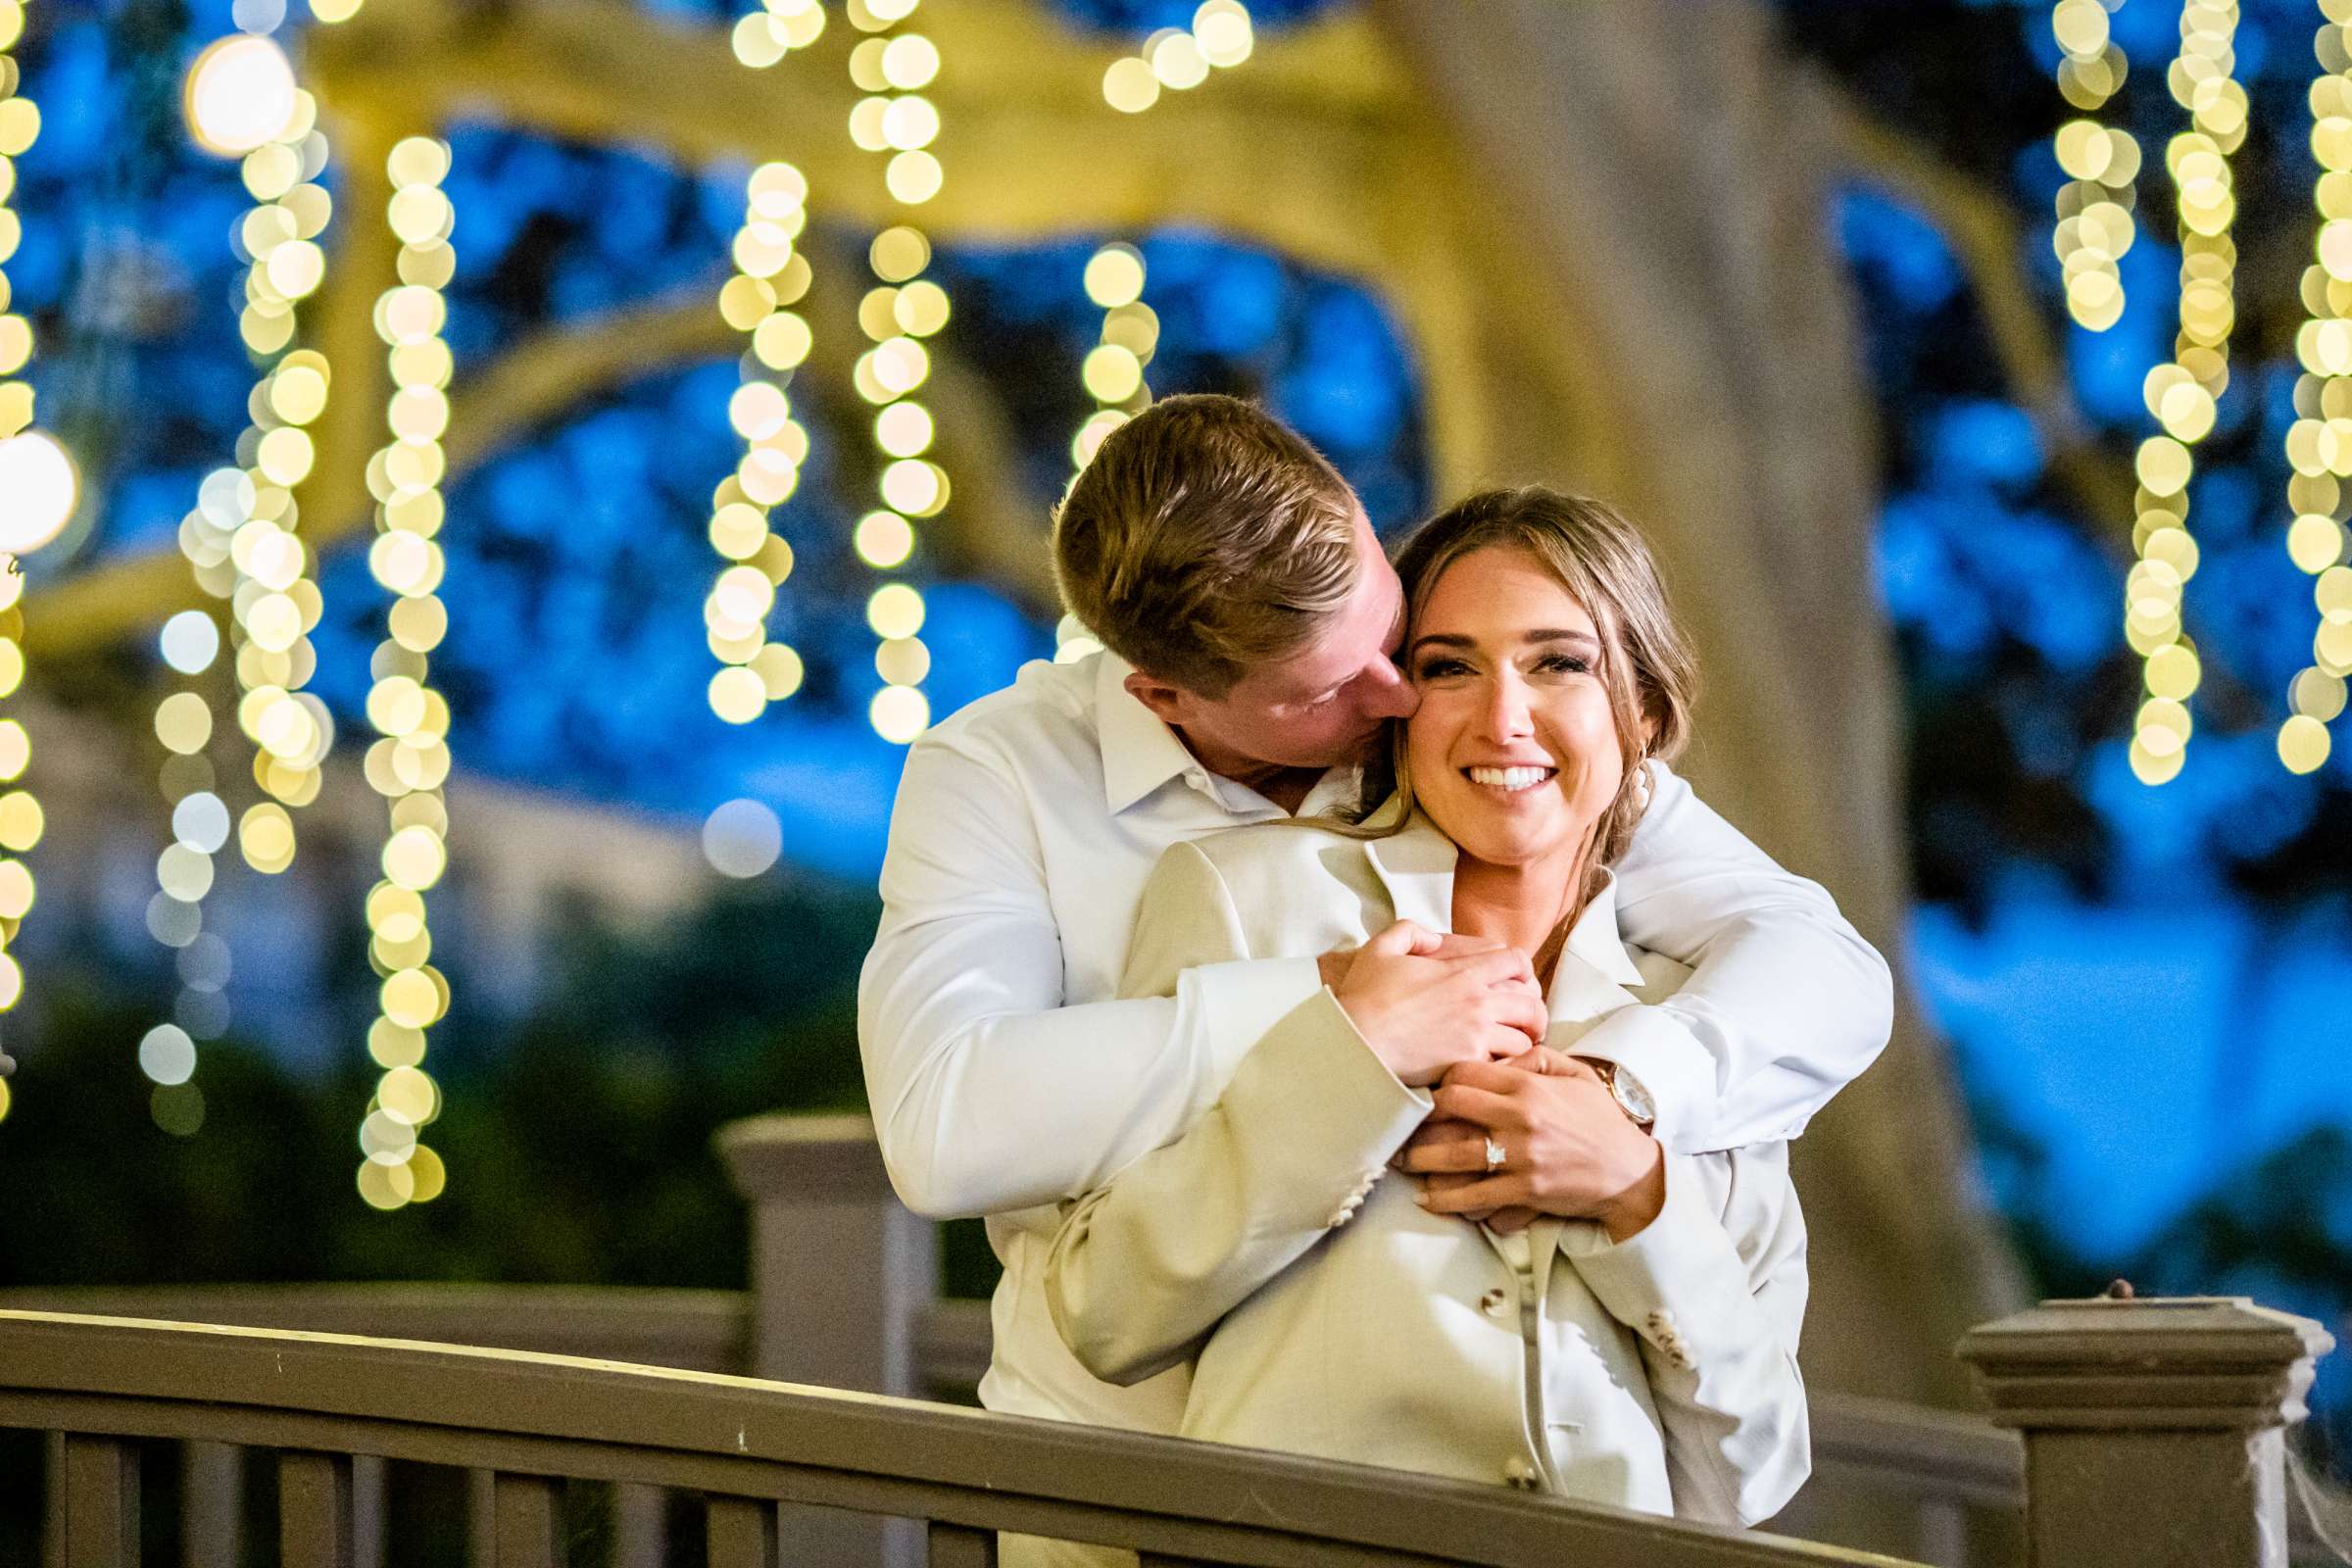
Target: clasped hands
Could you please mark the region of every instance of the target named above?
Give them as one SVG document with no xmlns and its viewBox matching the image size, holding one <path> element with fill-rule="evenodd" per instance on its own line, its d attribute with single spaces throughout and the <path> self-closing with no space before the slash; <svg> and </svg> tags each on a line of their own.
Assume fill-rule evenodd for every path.
<svg viewBox="0 0 2352 1568">
<path fill-rule="evenodd" d="M 1400 919 L 1354 952 L 1323 956 L 1324 980 L 1377 1056 L 1407 1087 L 1433 1088 L 1434 1111 L 1396 1157 L 1397 1167 L 1421 1180 L 1423 1206 L 1509 1233 L 1544 1214 L 1600 1221 L 1615 1241 L 1635 1235 L 1655 1217 L 1664 1200 L 1663 1152 L 1647 1132 L 1631 1121 L 1592 1066 L 1543 1044 L 1550 1019 L 1527 956 L 1493 939 L 1436 933 Z M 1499 1167 L 1490 1164 L 1491 1146 L 1503 1155 Z"/>
</svg>

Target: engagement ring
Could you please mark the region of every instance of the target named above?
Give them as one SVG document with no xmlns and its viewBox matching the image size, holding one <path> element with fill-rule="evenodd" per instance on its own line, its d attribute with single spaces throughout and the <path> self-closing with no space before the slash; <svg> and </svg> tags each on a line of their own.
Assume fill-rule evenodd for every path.
<svg viewBox="0 0 2352 1568">
<path fill-rule="evenodd" d="M 1499 1171 L 1504 1163 L 1505 1150 L 1495 1138 L 1491 1135 L 1486 1138 L 1484 1149 L 1486 1160 L 1486 1170 L 1490 1174 Z"/>
</svg>

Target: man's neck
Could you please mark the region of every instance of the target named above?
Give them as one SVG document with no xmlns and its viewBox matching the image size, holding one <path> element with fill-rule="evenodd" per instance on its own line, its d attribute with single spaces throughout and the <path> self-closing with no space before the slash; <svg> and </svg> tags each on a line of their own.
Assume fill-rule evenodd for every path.
<svg viewBox="0 0 2352 1568">
<path fill-rule="evenodd" d="M 1249 759 L 1196 738 L 1181 728 L 1172 726 L 1172 731 L 1192 755 L 1213 773 L 1253 790 L 1287 812 L 1296 815 L 1326 769 L 1270 763 Z"/>
</svg>

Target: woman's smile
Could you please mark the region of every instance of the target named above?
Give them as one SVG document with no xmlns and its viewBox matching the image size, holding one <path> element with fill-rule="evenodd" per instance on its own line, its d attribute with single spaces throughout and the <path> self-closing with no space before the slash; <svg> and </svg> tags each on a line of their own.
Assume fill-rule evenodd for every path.
<svg viewBox="0 0 2352 1568">
<path fill-rule="evenodd" d="M 1550 764 L 1521 764 L 1500 765 L 1470 765 L 1459 770 L 1471 783 L 1493 792 L 1505 799 L 1524 794 L 1556 778 L 1558 769 Z"/>
</svg>

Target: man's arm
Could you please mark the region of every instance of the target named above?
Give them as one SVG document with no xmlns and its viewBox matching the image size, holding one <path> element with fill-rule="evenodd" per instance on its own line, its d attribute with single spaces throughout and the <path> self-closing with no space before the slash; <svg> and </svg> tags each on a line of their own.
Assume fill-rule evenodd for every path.
<svg viewBox="0 0 2352 1568">
<path fill-rule="evenodd" d="M 1315 958 L 1254 960 L 1192 969 L 1179 978 L 1172 996 L 1064 1006 L 1061 947 L 1029 801 L 1003 760 L 966 737 L 931 735 L 911 748 L 898 794 L 882 879 L 884 916 L 860 977 L 858 1028 L 868 1095 L 885 1162 L 900 1196 L 914 1211 L 939 1218 L 996 1212 L 1057 1200 L 1088 1191 L 1196 1118 L 1243 1054 L 1275 1022 L 1321 987 Z M 1056 802 L 1060 809 L 1101 809 L 1100 802 Z"/>
<path fill-rule="evenodd" d="M 1656 1101 L 1658 1139 L 1673 1152 L 1695 1153 L 1794 1138 L 1823 1105 L 1875 1059 L 1892 1029 L 1892 981 L 1886 962 L 1841 915 L 1823 888 L 1781 868 L 1660 764 L 1650 763 L 1653 800 L 1618 871 L 1620 931 L 1628 941 L 1691 966 L 1693 974 L 1674 996 L 1656 1004 L 1620 1009 L 1578 1042 L 1577 1054 L 1619 1061 Z"/>
</svg>

